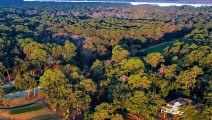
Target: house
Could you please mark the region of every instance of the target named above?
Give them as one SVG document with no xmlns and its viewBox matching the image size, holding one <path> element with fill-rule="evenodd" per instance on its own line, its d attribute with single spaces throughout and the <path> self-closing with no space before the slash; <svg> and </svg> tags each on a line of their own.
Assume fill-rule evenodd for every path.
<svg viewBox="0 0 212 120">
<path fill-rule="evenodd" d="M 192 105 L 195 103 L 191 100 L 186 98 L 180 98 L 176 99 L 172 101 L 171 101 L 165 105 L 163 107 L 162 105 L 161 112 L 171 113 L 169 114 L 178 115 L 182 115 L 183 113 L 184 112 L 180 111 L 181 108 L 188 105 Z"/>
</svg>

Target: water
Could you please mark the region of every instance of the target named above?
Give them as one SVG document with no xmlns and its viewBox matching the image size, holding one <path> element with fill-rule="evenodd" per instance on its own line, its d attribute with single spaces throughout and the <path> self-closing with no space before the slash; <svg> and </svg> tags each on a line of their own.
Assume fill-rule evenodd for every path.
<svg viewBox="0 0 212 120">
<path fill-rule="evenodd" d="M 5 98 L 10 98 L 8 99 L 16 98 L 20 98 L 24 97 L 27 93 L 27 92 L 22 91 L 24 92 L 20 92 L 16 94 L 7 94 L 2 96 Z"/>
<path fill-rule="evenodd" d="M 21 98 L 25 96 L 25 95 L 29 93 L 26 91 L 21 91 L 16 94 L 11 94 L 13 93 L 3 95 L 4 98 L 10 98 L 8 99 L 17 98 Z M 38 86 L 35 90 L 35 93 L 38 93 L 41 88 L 39 87 Z M 34 89 L 32 89 L 31 91 L 30 89 L 30 94 L 34 94 Z"/>
<path fill-rule="evenodd" d="M 153 2 L 130 2 L 130 4 L 135 5 L 149 4 L 150 5 L 156 5 L 164 7 L 169 6 L 180 6 L 187 5 L 196 7 L 207 6 L 212 6 L 212 4 L 193 4 L 179 3 L 167 3 Z"/>
<path fill-rule="evenodd" d="M 106 3 L 128 3 L 132 5 L 142 5 L 146 4 L 151 5 L 156 5 L 164 7 L 169 6 L 180 6 L 187 5 L 196 7 L 207 6 L 212 6 L 212 4 L 200 3 L 187 3 L 171 2 L 135 2 L 119 1 L 77 1 L 61 0 L 25 0 L 23 1 L 28 1 L 29 3 L 29 1 L 33 2 L 31 1 L 46 2 L 69 2 L 78 3 L 76 2 L 81 3 L 87 3 L 85 2 L 90 3 L 94 2 L 99 3 L 97 2 Z"/>
<path fill-rule="evenodd" d="M 8 84 L 1 86 L 3 85 L 0 86 L 1 88 L 5 88 L 14 87 L 15 86 L 13 81 L 11 82 L 6 83 Z"/>
</svg>

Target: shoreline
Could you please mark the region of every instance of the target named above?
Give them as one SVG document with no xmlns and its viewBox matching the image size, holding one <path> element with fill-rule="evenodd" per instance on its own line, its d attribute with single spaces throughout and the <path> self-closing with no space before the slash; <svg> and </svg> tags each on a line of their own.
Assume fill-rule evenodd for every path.
<svg viewBox="0 0 212 120">
<path fill-rule="evenodd" d="M 25 2 L 62 2 L 77 3 L 127 3 L 133 5 L 154 5 L 163 7 L 174 6 L 182 6 L 186 5 L 195 7 L 208 6 L 212 6 L 212 3 L 208 4 L 204 3 L 186 3 L 170 2 L 135 2 L 119 1 L 77 1 L 61 0 L 22 0 Z"/>
</svg>

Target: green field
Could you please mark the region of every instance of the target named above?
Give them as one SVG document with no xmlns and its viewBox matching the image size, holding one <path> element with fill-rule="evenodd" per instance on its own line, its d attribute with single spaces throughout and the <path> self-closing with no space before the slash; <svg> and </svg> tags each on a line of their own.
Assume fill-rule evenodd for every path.
<svg viewBox="0 0 212 120">
<path fill-rule="evenodd" d="M 37 105 L 39 106 L 27 107 L 29 108 L 18 109 L 10 111 L 10 114 L 19 114 L 33 111 L 40 110 L 42 107 L 42 105 Z"/>
<path fill-rule="evenodd" d="M 165 48 L 173 43 L 173 41 L 169 41 L 171 42 L 166 42 L 153 46 L 142 50 L 142 52 L 143 52 L 147 54 L 154 52 L 161 52 L 159 53 L 163 52 L 163 51 Z"/>
</svg>

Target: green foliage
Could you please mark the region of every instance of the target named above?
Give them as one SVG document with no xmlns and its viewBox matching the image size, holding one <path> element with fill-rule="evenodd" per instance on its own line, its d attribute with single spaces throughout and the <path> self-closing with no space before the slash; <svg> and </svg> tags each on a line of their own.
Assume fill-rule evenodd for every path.
<svg viewBox="0 0 212 120">
<path fill-rule="evenodd" d="M 176 81 L 180 83 L 182 85 L 184 86 L 181 88 L 186 89 L 187 89 L 193 86 L 196 82 L 196 77 L 199 75 L 203 74 L 202 68 L 197 67 L 199 66 L 195 66 L 189 70 L 184 71 L 180 72 L 179 76 L 178 76 Z"/>
<path fill-rule="evenodd" d="M 212 66 L 212 53 L 210 53 L 208 54 L 201 59 L 200 59 L 199 63 L 201 67 L 202 66 L 205 68 L 211 68 Z"/>
<path fill-rule="evenodd" d="M 151 83 L 151 82 L 148 78 L 148 77 L 140 75 L 141 74 L 137 74 L 133 75 L 130 75 L 128 79 L 128 83 L 132 89 L 142 88 L 147 89 L 150 87 Z"/>
<path fill-rule="evenodd" d="M 172 82 L 166 79 L 162 78 L 156 74 L 152 74 L 149 79 L 151 79 L 152 82 L 152 86 L 151 87 L 153 91 L 154 92 L 158 94 L 163 97 L 166 97 L 170 94 L 168 93 L 172 93 L 169 91 L 175 90 L 179 90 L 177 89 L 181 88 L 179 84 L 177 82 L 173 81 Z"/>
<path fill-rule="evenodd" d="M 203 107 L 200 113 L 197 118 L 198 119 L 206 119 L 204 120 L 211 119 L 212 117 L 211 116 L 212 110 L 212 106 L 210 105 L 211 106 L 207 106 Z M 195 115 L 195 117 L 196 117 L 196 116 Z"/>
<path fill-rule="evenodd" d="M 50 69 L 46 71 L 43 75 L 43 76 L 40 77 L 40 85 L 43 87 L 47 87 L 51 84 L 54 84 L 55 83 L 59 85 L 58 83 L 64 84 L 68 81 L 67 80 L 65 77 L 64 73 L 61 72 L 63 71 L 57 70 L 52 70 Z"/>
<path fill-rule="evenodd" d="M 189 105 L 184 107 L 180 110 L 184 113 L 183 114 L 181 117 L 182 120 L 192 120 L 194 119 L 198 116 L 198 112 L 194 106 Z"/>
<path fill-rule="evenodd" d="M 74 44 L 69 41 L 65 41 L 64 50 L 63 48 L 62 55 L 66 61 L 70 60 L 73 56 L 75 56 L 76 53 L 75 52 L 76 48 Z"/>
<path fill-rule="evenodd" d="M 4 93 L 4 89 L 2 88 L 0 88 L 0 100 L 2 98 Z"/>
<path fill-rule="evenodd" d="M 64 98 L 71 93 L 71 88 L 69 84 L 67 84 L 67 80 L 62 72 L 63 71 L 57 70 L 50 70 L 52 69 L 48 70 L 40 77 L 40 86 L 44 87 L 43 88 L 46 99 L 52 104 L 53 108 L 57 108 L 57 105 L 60 104 L 60 100 L 65 99 L 63 98 L 67 99 L 69 98 Z"/>
<path fill-rule="evenodd" d="M 212 82 L 209 78 L 208 83 L 208 84 L 205 88 L 206 90 L 204 92 L 204 99 L 206 100 L 206 104 L 211 105 L 212 103 Z"/>
<path fill-rule="evenodd" d="M 140 69 L 144 69 L 145 68 L 144 64 L 142 60 L 136 57 L 133 57 L 129 59 L 125 62 L 127 63 L 124 63 L 123 67 L 121 68 L 128 72 L 131 72 L 132 73 L 139 70 Z"/>
<path fill-rule="evenodd" d="M 92 119 L 95 120 L 103 120 L 107 119 L 116 120 L 124 120 L 124 118 L 119 114 L 114 112 L 116 112 L 116 109 L 113 107 L 114 106 L 108 103 L 103 103 L 99 105 L 95 108 L 95 113 L 93 115 Z"/>
<path fill-rule="evenodd" d="M 90 69 L 93 75 L 92 74 L 93 79 L 95 79 L 96 81 L 96 79 L 100 80 L 103 79 L 104 75 L 104 63 L 98 59 L 94 62 L 93 63 L 93 64 Z"/>
<path fill-rule="evenodd" d="M 5 67 L 2 63 L 1 61 L 0 63 L 0 84 L 2 84 L 3 80 L 2 82 L 3 76 L 3 75 Z"/>
<path fill-rule="evenodd" d="M 165 62 L 164 57 L 159 53 L 153 53 L 149 54 L 144 58 L 146 62 L 152 66 L 153 67 L 157 67 L 158 64 L 162 62 Z"/>
<path fill-rule="evenodd" d="M 176 76 L 177 68 L 178 66 L 175 64 L 168 66 L 164 69 L 163 73 L 164 71 L 164 77 L 166 77 L 168 79 L 174 78 Z"/>
<path fill-rule="evenodd" d="M 124 105 L 127 110 L 131 113 L 136 114 L 138 114 L 148 119 L 155 119 L 155 117 L 157 113 L 157 111 L 160 106 L 163 102 L 163 100 L 157 95 L 152 93 L 145 95 L 145 93 L 140 91 L 136 91 L 132 94 L 130 94 L 130 93 L 126 95 L 127 98 L 123 105 Z"/>
<path fill-rule="evenodd" d="M 35 79 L 31 76 L 29 74 L 25 74 L 22 76 L 19 74 L 18 74 L 15 79 L 14 82 L 14 83 L 16 87 L 17 88 L 26 90 L 27 89 L 31 89 L 37 87 L 37 83 Z"/>
<path fill-rule="evenodd" d="M 114 120 L 133 119 L 157 119 L 157 112 L 166 101 L 174 100 L 178 97 L 196 98 L 199 103 L 204 103 L 204 105 L 194 108 L 193 106 L 186 106 L 181 110 L 190 112 L 178 117 L 182 119 L 205 120 L 210 119 L 211 114 L 211 84 L 212 62 L 211 47 L 212 37 L 210 13 L 212 11 L 211 7 L 193 7 L 185 6 L 179 7 L 135 6 L 124 4 L 117 4 L 63 3 L 59 4 L 53 3 L 27 3 L 23 2 L 17 5 L 9 3 L 0 5 L 0 82 L 1 86 L 14 79 L 15 87 L 24 90 L 29 90 L 34 89 L 38 86 L 44 87 L 41 91 L 44 95 L 44 99 L 48 102 L 55 111 L 58 110 L 62 112 L 65 119 L 82 119 L 87 116 L 91 119 L 110 119 Z M 3 98 L 2 104 L 7 105 L 10 100 Z M 0 88 L 0 97 L 4 93 Z"/>
<path fill-rule="evenodd" d="M 81 81 L 80 80 L 79 86 L 80 84 L 80 88 L 84 89 L 82 90 L 88 93 L 94 94 L 96 91 L 96 87 L 97 87 L 95 83 L 90 79 L 86 79 Z"/>
<path fill-rule="evenodd" d="M 120 62 L 128 57 L 130 54 L 129 52 L 120 46 L 118 45 L 119 46 L 115 46 L 112 51 L 112 60 L 116 62 Z"/>
</svg>

